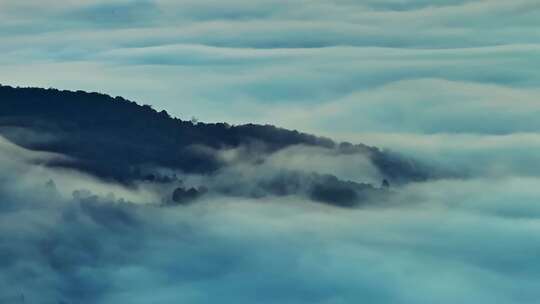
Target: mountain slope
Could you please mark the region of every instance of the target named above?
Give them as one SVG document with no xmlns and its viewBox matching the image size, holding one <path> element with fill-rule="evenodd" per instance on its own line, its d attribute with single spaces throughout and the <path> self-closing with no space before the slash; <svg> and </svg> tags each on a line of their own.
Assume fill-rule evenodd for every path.
<svg viewBox="0 0 540 304">
<path fill-rule="evenodd" d="M 337 155 L 362 154 L 368 157 L 385 178 L 395 183 L 424 180 L 430 177 L 429 171 L 417 163 L 394 154 L 361 144 L 336 143 L 330 139 L 266 125 L 251 124 L 232 126 L 225 123 L 195 123 L 174 118 L 164 111 L 158 112 L 147 105 L 140 105 L 120 97 L 113 98 L 105 94 L 34 88 L 17 88 L 0 85 L 0 134 L 18 145 L 33 150 L 59 153 L 70 157 L 69 161 L 57 161 L 48 165 L 75 168 L 96 176 L 128 184 L 138 180 L 155 179 L 155 175 L 148 173 L 148 168 L 167 168 L 187 173 L 211 175 L 228 165 L 221 155 L 221 151 L 234 149 L 241 150 L 243 160 L 257 162 L 274 153 L 290 147 L 300 145 L 319 148 L 331 151 Z M 335 180 L 322 177 L 313 179 L 314 174 L 309 177 L 316 184 L 320 180 Z M 344 182 L 340 187 L 350 187 Z M 310 173 L 307 167 L 305 173 Z"/>
</svg>

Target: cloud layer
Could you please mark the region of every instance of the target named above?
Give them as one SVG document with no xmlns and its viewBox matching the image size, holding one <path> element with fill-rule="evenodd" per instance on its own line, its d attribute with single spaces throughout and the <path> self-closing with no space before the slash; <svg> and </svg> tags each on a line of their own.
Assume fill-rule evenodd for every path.
<svg viewBox="0 0 540 304">
<path fill-rule="evenodd" d="M 267 195 L 257 198 L 233 197 L 211 192 L 188 206 L 163 207 L 161 186 L 142 184 L 135 189 L 104 182 L 79 172 L 47 169 L 42 164 L 65 156 L 31 152 L 0 140 L 0 302 L 19 303 L 326 303 L 536 303 L 540 296 L 539 239 L 540 126 L 539 119 L 540 6 L 537 0 L 332 0 L 251 1 L 169 0 L 0 1 L 0 84 L 98 91 L 147 103 L 184 119 L 195 116 L 204 121 L 250 122 L 269 123 L 396 150 L 459 178 L 392 186 L 392 195 L 370 201 L 359 208 L 347 209 L 312 202 L 302 195 Z M 366 158 L 348 155 L 333 156 L 317 149 L 293 147 L 272 156 L 262 167 L 239 163 L 214 176 L 182 175 L 188 185 L 233 183 L 247 193 L 286 169 L 304 169 L 358 182 L 377 182 L 382 178 Z M 235 151 L 220 151 L 234 163 Z"/>
<path fill-rule="evenodd" d="M 538 131 L 536 124 L 524 125 L 538 110 L 537 102 L 539 77 L 536 65 L 539 49 L 536 31 L 540 10 L 535 0 L 503 1 L 317 1 L 260 1 L 256 3 L 240 0 L 223 2 L 150 0 L 146 1 L 93 1 L 27 1 L 23 4 L 8 2 L 2 4 L 2 52 L 0 82 L 7 84 L 31 85 L 102 91 L 148 103 L 184 118 L 196 116 L 206 121 L 267 122 L 314 132 L 349 132 L 389 130 L 436 132 L 508 133 L 515 129 L 525 132 Z M 379 125 L 390 119 L 392 125 Z M 463 117 L 464 124 L 454 122 Z M 314 106 L 318 111 L 311 115 Z"/>
<path fill-rule="evenodd" d="M 539 295 L 540 269 L 533 264 L 540 249 L 538 237 L 540 211 L 535 201 L 539 194 L 537 177 L 479 177 L 412 184 L 396 190 L 392 197 L 373 201 L 363 208 L 347 209 L 310 202 L 298 196 L 245 199 L 220 196 L 208 196 L 188 206 L 162 207 L 157 201 L 137 202 L 124 199 L 132 190 L 113 185 L 103 185 L 72 172 L 60 172 L 30 164 L 29 160 L 51 157 L 32 153 L 2 142 L 2 174 L 0 185 L 0 268 L 0 299 L 14 303 L 40 302 L 45 303 L 170 303 L 179 301 L 194 303 L 347 303 L 368 300 L 372 303 L 491 303 L 534 303 Z M 63 194 L 58 190 L 74 185 L 91 190 Z M 56 174 L 54 185 L 45 181 Z M 17 149 L 16 158 L 9 152 Z M 283 163 L 277 156 L 276 164 Z"/>
</svg>

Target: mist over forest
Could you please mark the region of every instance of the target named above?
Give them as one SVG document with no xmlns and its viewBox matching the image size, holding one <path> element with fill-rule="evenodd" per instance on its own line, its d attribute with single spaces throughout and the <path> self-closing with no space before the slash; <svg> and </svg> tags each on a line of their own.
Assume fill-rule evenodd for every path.
<svg viewBox="0 0 540 304">
<path fill-rule="evenodd" d="M 523 293 L 524 282 L 514 286 L 507 280 L 535 278 L 537 271 L 528 263 L 530 255 L 540 249 L 534 239 L 534 221 L 539 212 L 534 176 L 516 176 L 514 168 L 495 177 L 457 167 L 453 171 L 428 159 L 360 144 L 337 143 L 329 139 L 267 125 L 208 124 L 181 120 L 130 101 L 101 94 L 1 86 L 0 95 L 1 220 L 2 275 L 2 299 L 16 302 L 65 303 L 172 302 L 178 300 L 190 302 L 346 303 L 360 298 L 375 302 L 418 303 L 440 300 L 450 303 L 463 296 L 480 301 L 521 298 L 525 304 L 538 293 L 531 283 L 530 294 Z M 409 286 L 408 271 L 414 271 L 415 279 L 433 293 L 416 293 L 417 286 Z M 445 280 L 459 280 L 443 287 L 439 272 L 443 268 Z"/>
<path fill-rule="evenodd" d="M 540 88 L 540 7 L 537 0 L 222 0 L 0 0 L 0 282 L 0 304 L 146 304 L 207 303 L 316 304 L 537 304 L 540 297 Z"/>
</svg>

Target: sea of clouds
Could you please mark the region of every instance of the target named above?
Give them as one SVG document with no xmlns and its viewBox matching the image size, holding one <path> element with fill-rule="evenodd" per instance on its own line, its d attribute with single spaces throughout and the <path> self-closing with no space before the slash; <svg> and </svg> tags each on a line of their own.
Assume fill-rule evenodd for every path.
<svg viewBox="0 0 540 304">
<path fill-rule="evenodd" d="M 47 168 L 45 163 L 63 156 L 29 151 L 2 140 L 0 147 L 1 170 L 0 189 L 0 300 L 12 303 L 232 303 L 354 303 L 360 301 L 375 303 L 534 303 L 539 296 L 540 270 L 536 262 L 540 247 L 539 177 L 511 162 L 503 162 L 496 171 L 479 168 L 486 163 L 496 163 L 501 154 L 477 152 L 480 157 L 493 157 L 475 165 L 466 161 L 455 161 L 464 155 L 446 148 L 447 154 L 433 162 L 470 171 L 467 177 L 414 183 L 392 188 L 393 194 L 381 200 L 372 200 L 354 208 L 345 208 L 314 202 L 300 195 L 251 198 L 234 197 L 212 193 L 189 205 L 165 206 L 161 203 L 159 188 L 144 183 L 134 188 L 101 181 L 76 171 Z M 339 171 L 339 160 L 326 158 L 300 147 L 278 153 L 261 174 L 296 165 L 303 166 L 302 155 L 318 155 L 316 171 L 323 172 L 332 169 L 334 174 L 351 173 L 346 170 Z M 244 165 L 231 167 L 212 179 L 215 184 L 233 180 L 245 187 L 257 181 L 255 169 Z M 364 159 L 358 163 L 344 159 L 359 170 L 351 179 L 373 178 L 373 167 L 367 167 Z M 207 181 L 208 177 L 186 176 L 186 180 Z"/>
<path fill-rule="evenodd" d="M 0 83 L 100 91 L 144 102 L 186 119 L 194 115 L 204 121 L 253 122 L 268 123 L 395 150 L 457 177 L 391 187 L 393 195 L 355 208 L 342 208 L 313 202 L 301 196 L 267 196 L 257 199 L 210 195 L 188 206 L 162 207 L 159 188 L 144 184 L 134 189 L 96 179 L 81 172 L 46 168 L 45 163 L 61 156 L 23 150 L 4 140 L 0 141 L 0 303 L 408 303 L 537 303 L 540 296 L 540 171 L 539 34 L 540 6 L 537 0 L 423 0 L 245 1 L 94 0 L 0 1 Z M 242 184 L 247 186 L 259 174 L 290 168 L 334 174 L 341 178 L 361 182 L 380 182 L 380 175 L 365 158 L 335 157 L 303 147 L 294 147 L 273 156 L 263 172 L 241 164 L 210 181 L 221 184 L 243 175 Z M 187 176 L 197 183 L 205 177 Z"/>
</svg>

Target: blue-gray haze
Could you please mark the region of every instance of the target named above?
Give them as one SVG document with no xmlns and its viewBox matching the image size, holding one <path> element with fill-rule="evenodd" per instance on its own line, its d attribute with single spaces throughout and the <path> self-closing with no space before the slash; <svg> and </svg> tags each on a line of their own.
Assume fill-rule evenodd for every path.
<svg viewBox="0 0 540 304">
<path fill-rule="evenodd" d="M 35 165 L 70 156 L 28 150 L 2 139 L 0 145 L 0 303 L 358 303 L 509 303 L 537 303 L 540 298 L 540 115 L 540 3 L 536 0 L 260 0 L 256 1 L 164 0 L 32 0 L 22 1 L 0 0 L 0 84 L 97 91 L 146 103 L 186 120 L 194 116 L 203 121 L 238 123 L 269 123 L 353 142 L 393 149 L 439 171 L 457 173 L 450 177 L 390 186 L 394 194 L 354 209 L 311 202 L 301 195 L 237 197 L 211 194 L 188 206 L 155 207 L 161 203 L 162 186 L 144 182 L 135 188 L 100 179 L 83 172 Z M 330 154 L 313 147 L 295 146 L 269 156 L 262 167 L 238 160 L 243 154 L 235 148 L 216 152 L 231 165 L 214 176 L 177 173 L 188 185 L 206 183 L 221 185 L 236 181 L 247 188 L 260 177 L 292 169 L 332 175 L 360 183 L 381 183 L 381 174 L 368 157 Z M 56 136 L 19 131 L 38 141 L 54 141 Z"/>
</svg>

